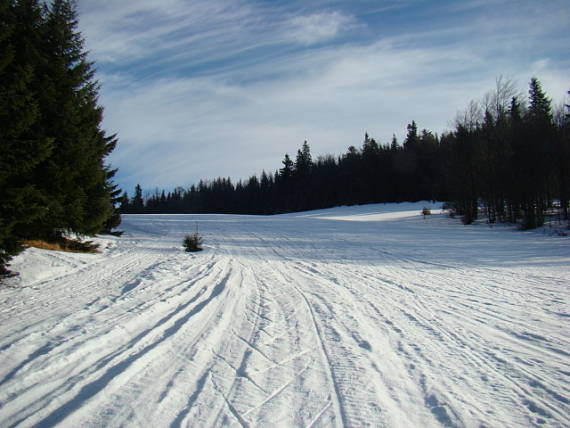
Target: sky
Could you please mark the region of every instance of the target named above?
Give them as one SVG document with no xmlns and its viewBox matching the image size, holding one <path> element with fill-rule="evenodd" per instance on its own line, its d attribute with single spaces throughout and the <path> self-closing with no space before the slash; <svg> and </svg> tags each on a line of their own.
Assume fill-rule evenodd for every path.
<svg viewBox="0 0 570 428">
<path fill-rule="evenodd" d="M 457 113 L 495 87 L 497 78 L 512 79 L 526 98 L 530 77 L 537 77 L 556 106 L 562 104 L 570 87 L 570 3 L 566 0 L 287 0 L 78 0 L 79 26 L 101 85 L 99 102 L 104 108 L 103 128 L 109 134 L 118 134 L 119 144 L 107 160 L 118 172 L 114 181 L 131 195 L 138 182 L 146 190 L 188 187 L 202 179 L 229 177 L 234 181 L 279 168 L 286 152 L 293 157 L 306 139 L 313 155 L 343 154 L 350 145 L 361 146 L 366 132 L 381 143 L 389 143 L 394 133 L 401 143 L 408 123 L 415 119 L 419 129 L 425 128 L 439 134 L 451 129 Z"/>
</svg>

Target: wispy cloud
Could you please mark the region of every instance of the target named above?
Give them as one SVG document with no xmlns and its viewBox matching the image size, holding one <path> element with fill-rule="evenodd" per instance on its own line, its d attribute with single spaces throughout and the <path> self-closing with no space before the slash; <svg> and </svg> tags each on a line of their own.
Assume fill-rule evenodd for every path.
<svg viewBox="0 0 570 428">
<path fill-rule="evenodd" d="M 366 129 L 386 142 L 393 132 L 399 132 L 413 119 L 441 130 L 453 115 L 458 105 L 462 105 L 481 88 L 480 82 L 473 88 L 458 78 L 445 84 L 438 82 L 439 64 L 448 62 L 456 73 L 466 74 L 473 62 L 468 55 L 451 52 L 417 50 L 397 51 L 382 43 L 366 47 L 347 46 L 343 49 L 330 49 L 287 57 L 287 65 L 279 64 L 283 76 L 277 81 L 253 78 L 249 85 L 233 84 L 230 73 L 213 77 L 199 77 L 162 80 L 133 89 L 115 88 L 104 96 L 109 118 L 107 124 L 112 128 L 120 127 L 123 141 L 113 159 L 124 170 L 135 170 L 142 181 L 159 185 L 189 184 L 199 179 L 225 175 L 244 177 L 265 168 L 276 168 L 285 152 L 294 152 L 304 139 L 309 139 L 315 153 L 343 152 L 351 144 L 358 145 Z M 269 62 L 259 69 L 250 70 L 256 77 L 264 76 L 272 68 Z M 161 177 L 167 170 L 169 179 Z M 432 103 L 441 107 L 434 109 Z"/>
<path fill-rule="evenodd" d="M 111 66 L 120 67 L 127 65 L 136 67 L 171 61 L 176 58 L 187 59 L 195 62 L 227 56 L 245 40 L 251 38 L 246 31 L 256 22 L 255 15 L 248 6 L 239 1 L 213 0 L 206 1 L 202 0 L 168 0 L 160 2 L 145 0 L 136 2 L 129 1 L 113 2 L 113 6 L 88 9 L 99 2 L 85 2 L 81 4 L 87 9 L 82 12 L 89 17 L 81 20 L 83 31 L 88 37 L 88 47 L 99 61 Z M 133 74 L 137 74 L 137 68 L 132 68 Z"/>
<path fill-rule="evenodd" d="M 110 159 L 119 170 L 118 182 L 129 190 L 137 181 L 147 187 L 185 185 L 216 176 L 244 177 L 264 169 L 277 168 L 284 152 L 293 153 L 304 139 L 308 139 L 315 153 L 342 153 L 350 144 L 359 145 L 365 130 L 386 143 L 394 131 L 401 137 L 411 119 L 436 132 L 444 130 L 457 111 L 492 87 L 498 75 L 517 77 L 522 88 L 533 73 L 538 75 L 553 98 L 567 90 L 568 55 L 557 53 L 569 35 L 559 34 L 556 24 L 541 23 L 541 29 L 529 37 L 525 26 L 538 20 L 514 9 L 507 19 L 488 11 L 482 1 L 472 2 L 468 12 L 445 12 L 445 8 L 417 11 L 389 2 L 367 9 L 347 8 L 344 2 L 329 2 L 310 8 L 240 0 L 194 0 L 140 1 L 80 0 L 81 26 L 99 68 L 103 87 L 100 98 L 105 108 L 105 127 L 111 132 L 119 132 L 120 144 Z M 544 14 L 548 16 L 569 13 L 555 0 Z M 419 21 L 411 32 L 407 23 L 414 15 L 436 19 L 424 25 Z M 383 23 L 377 28 L 367 19 L 372 15 Z"/>
<path fill-rule="evenodd" d="M 287 34 L 293 41 L 297 41 L 303 44 L 310 45 L 331 40 L 335 38 L 344 31 L 346 31 L 355 25 L 355 20 L 350 16 L 335 11 L 331 12 L 317 13 L 304 16 L 295 16 L 286 23 L 286 30 Z"/>
</svg>

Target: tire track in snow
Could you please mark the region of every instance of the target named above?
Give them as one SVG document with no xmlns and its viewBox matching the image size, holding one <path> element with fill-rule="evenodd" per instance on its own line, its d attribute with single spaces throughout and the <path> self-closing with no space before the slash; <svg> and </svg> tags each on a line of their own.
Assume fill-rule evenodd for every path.
<svg viewBox="0 0 570 428">
<path fill-rule="evenodd" d="M 297 361 L 300 356 L 285 359 L 285 361 L 276 361 L 270 355 L 277 350 L 274 333 L 284 329 L 283 321 L 287 312 L 281 313 L 282 306 L 275 306 L 274 289 L 268 285 L 265 278 L 261 280 L 259 265 L 255 267 L 241 260 L 240 264 L 244 273 L 244 281 L 248 286 L 250 295 L 256 297 L 248 299 L 243 318 L 229 340 L 226 348 L 236 349 L 231 354 L 221 358 L 230 368 L 230 372 L 225 376 L 231 379 L 229 385 L 216 381 L 217 388 L 232 416 L 237 418 L 241 424 L 272 424 L 289 418 L 290 414 L 280 415 L 288 406 L 276 402 L 284 394 L 297 384 L 307 366 L 296 372 L 287 363 Z M 225 412 L 219 411 L 217 418 L 207 425 L 218 426 L 227 418 Z M 219 369 L 212 370 L 212 379 L 217 378 Z M 254 375 L 258 380 L 261 376 L 261 383 L 253 379 Z M 254 385 L 253 392 L 248 385 Z M 244 378 L 249 381 L 245 383 L 241 382 Z M 236 362 L 230 364 L 228 358 Z"/>
<path fill-rule="evenodd" d="M 87 357 L 87 361 L 81 361 L 81 366 L 91 370 L 93 365 L 97 366 L 106 358 L 110 358 L 109 355 L 98 360 L 93 360 L 90 355 L 86 355 L 85 351 L 94 346 L 93 341 L 106 343 L 108 334 L 116 332 L 115 328 L 108 329 L 107 325 L 121 325 L 121 328 L 133 320 L 127 317 L 129 311 L 121 312 L 118 319 L 106 318 L 97 323 L 102 329 L 95 329 L 90 335 L 73 333 L 77 330 L 76 326 L 87 322 L 91 323 L 95 321 L 88 312 L 88 318 L 70 323 L 63 323 L 50 333 L 53 335 L 57 333 L 56 339 L 50 339 L 47 344 L 38 349 L 5 377 L 3 383 L 8 381 L 13 375 L 33 362 L 35 365 L 28 369 L 37 371 L 44 367 L 49 367 L 50 372 L 56 370 L 61 366 L 62 368 L 69 365 L 71 361 L 78 361 L 83 360 Z M 22 395 L 36 385 L 34 384 L 29 387 L 14 392 L 12 398 Z M 191 288 L 195 281 L 200 279 L 200 277 L 190 283 L 187 288 Z M 111 355 L 115 355 L 117 351 L 114 348 Z M 8 403 L 12 399 L 6 399 L 3 404 Z M 82 315 L 84 311 L 79 311 L 76 315 Z M 134 344 L 130 342 L 125 347 L 129 347 Z M 65 358 L 60 358 L 61 354 L 65 354 Z M 67 324 L 72 324 L 69 330 Z M 182 283 L 189 283 L 185 279 Z M 84 349 L 83 345 L 87 345 Z"/>
<path fill-rule="evenodd" d="M 43 408 L 52 407 L 51 403 L 55 401 L 68 400 L 46 416 L 39 422 L 45 426 L 52 426 L 62 421 L 105 387 L 116 378 L 127 376 L 127 369 L 176 333 L 190 318 L 198 313 L 223 291 L 230 273 L 221 272 L 224 276 L 217 283 L 207 298 L 194 305 L 196 301 L 207 292 L 207 284 L 188 301 L 177 306 L 174 311 L 168 313 L 152 326 L 144 330 L 131 339 L 125 344 L 114 350 L 109 354 L 90 364 L 87 370 L 68 379 L 61 385 L 42 398 Z M 150 343 L 144 344 L 143 340 L 148 336 L 159 337 L 155 339 L 151 339 Z M 65 398 L 68 392 L 74 395 L 70 398 Z M 24 420 L 29 416 L 19 420 L 16 424 Z M 137 346 L 142 349 L 136 350 Z M 36 408 L 35 412 L 41 411 Z"/>
<path fill-rule="evenodd" d="M 248 372 L 263 379 L 261 385 L 268 391 L 266 395 L 257 401 L 253 400 L 247 405 L 240 404 L 243 400 L 236 400 L 227 395 L 228 400 L 232 403 L 233 409 L 239 412 L 244 421 L 259 426 L 278 424 L 299 426 L 308 424 L 321 409 L 303 399 L 308 394 L 306 382 L 318 391 L 331 389 L 330 382 L 318 388 L 313 382 L 318 379 L 323 384 L 310 362 L 314 360 L 312 349 L 303 348 L 303 344 L 315 334 L 311 327 L 299 323 L 299 308 L 303 308 L 301 297 L 293 292 L 290 282 L 281 275 L 266 259 L 266 250 L 263 239 L 254 236 L 255 250 L 246 258 L 231 254 L 238 258 L 246 271 L 251 271 L 254 277 L 247 283 L 258 291 L 255 303 L 248 313 L 253 313 L 258 323 L 254 346 L 259 352 L 251 350 L 252 359 L 248 360 Z M 316 358 L 322 360 L 319 349 L 312 343 L 310 347 L 317 351 Z M 216 425 L 225 419 L 222 411 L 218 416 Z M 278 355 L 278 362 L 271 355 Z M 239 338 L 240 343 L 246 343 Z"/>
<path fill-rule="evenodd" d="M 228 290 L 220 300 L 215 309 L 211 311 L 206 321 L 194 334 L 190 341 L 186 338 L 175 350 L 181 356 L 175 360 L 177 363 L 173 368 L 171 363 L 160 377 L 169 380 L 157 399 L 159 404 L 159 411 L 154 413 L 165 415 L 157 420 L 161 422 L 168 418 L 174 417 L 171 427 L 182 423 L 191 417 L 191 412 L 198 407 L 204 407 L 210 409 L 219 407 L 215 400 L 204 403 L 200 399 L 205 395 L 207 401 L 213 397 L 207 387 L 212 383 L 207 381 L 211 378 L 218 360 L 218 354 L 216 350 L 224 340 L 223 332 L 227 330 L 234 320 L 235 314 L 240 305 L 241 297 L 241 272 L 234 268 L 228 282 Z M 181 408 L 172 413 L 174 402 L 180 402 L 176 398 L 182 392 L 187 390 L 187 383 L 194 384 L 197 390 L 191 390 L 190 398 L 182 402 Z M 188 364 L 192 364 L 195 374 L 188 373 Z"/>
<path fill-rule="evenodd" d="M 231 273 L 231 269 L 223 277 L 212 290 L 209 296 L 204 300 L 194 306 L 187 312 L 175 320 L 172 325 L 164 330 L 158 340 L 154 341 L 147 345 L 139 351 L 106 369 L 103 374 L 93 381 L 81 387 L 75 397 L 65 403 L 65 404 L 54 410 L 45 418 L 40 421 L 38 425 L 48 426 L 52 426 L 62 421 L 73 412 L 80 408 L 81 404 L 88 400 L 99 392 L 112 381 L 121 376 L 127 376 L 126 372 L 133 364 L 153 350 L 180 330 L 185 323 L 193 316 L 201 311 L 219 295 L 223 292 Z M 158 328 L 172 319 L 181 312 L 188 308 L 194 303 L 195 299 L 191 300 L 163 318 L 154 326 L 150 329 L 142 333 L 143 338 L 150 331 L 154 331 Z M 107 361 L 100 367 L 102 368 L 108 365 Z M 139 341 L 141 337 L 136 337 L 134 340 Z"/>
<path fill-rule="evenodd" d="M 456 413 L 453 417 L 455 405 L 460 408 L 471 404 L 462 396 L 464 392 L 457 392 L 457 385 L 451 383 L 445 387 L 449 402 L 453 407 L 444 406 L 434 389 L 426 383 L 427 378 L 421 372 L 432 373 L 439 370 L 440 361 L 459 358 L 464 359 L 469 370 L 479 372 L 482 379 L 503 379 L 502 383 L 507 385 L 512 392 L 508 397 L 495 393 L 497 401 L 509 401 L 504 405 L 526 407 L 533 413 L 550 419 L 556 413 L 558 419 L 562 416 L 556 406 L 545 404 L 547 411 L 539 405 L 525 398 L 531 395 L 536 396 L 536 392 L 527 390 L 529 386 L 542 389 L 551 394 L 552 390 L 547 387 L 543 388 L 531 377 L 522 374 L 524 368 L 511 359 L 499 361 L 494 357 L 489 358 L 487 353 L 478 349 L 488 349 L 489 343 L 480 345 L 474 348 L 473 335 L 468 343 L 453 331 L 454 322 L 450 319 L 436 318 L 429 308 L 430 299 L 419 289 L 419 295 L 413 298 L 428 305 L 401 306 L 401 302 L 393 301 L 396 307 L 400 306 L 400 324 L 397 328 L 392 321 L 388 323 L 401 338 L 399 348 L 406 358 L 411 361 L 409 375 L 416 378 L 417 382 L 422 388 L 426 405 L 438 420 L 445 425 L 463 425 Z M 451 377 L 459 379 L 467 375 L 467 370 L 461 370 L 465 364 L 460 364 L 450 370 L 458 373 Z M 398 287 L 398 293 L 408 296 L 405 301 L 410 301 L 409 289 Z M 427 352 L 420 352 L 420 348 L 413 342 L 431 345 Z M 450 367 L 442 367 L 442 372 L 437 378 L 439 383 L 449 371 Z M 377 284 L 385 283 L 390 286 L 394 284 L 391 280 L 387 282 L 382 278 L 377 278 Z M 420 331 L 425 331 L 430 339 L 418 339 Z M 554 400 L 563 403 L 565 398 L 555 393 Z M 487 409 L 483 408 L 479 410 L 482 418 L 486 415 Z M 427 358 L 427 354 L 438 356 L 435 361 Z M 321 272 L 315 274 L 317 278 L 328 276 Z M 407 320 L 409 327 L 401 324 L 402 320 Z M 453 311 L 454 317 L 462 312 Z M 442 344 L 437 352 L 438 344 Z M 414 355 L 420 356 L 419 361 Z M 471 349 L 467 353 L 464 349 Z M 522 423 L 523 418 L 517 420 Z"/>
<path fill-rule="evenodd" d="M 295 284 L 294 288 L 299 294 L 304 302 L 310 318 L 311 324 L 314 329 L 314 333 L 319 345 L 319 346 L 325 367 L 325 372 L 330 385 L 331 385 L 330 393 L 330 399 L 334 412 L 338 419 L 337 424 L 340 422 L 342 426 L 348 426 L 344 409 L 342 406 L 342 402 L 340 398 L 339 385 L 334 373 L 327 350 L 323 343 L 322 334 L 316 320 L 312 307 L 304 293 Z"/>
<path fill-rule="evenodd" d="M 333 331 L 334 335 L 327 343 L 331 348 L 335 359 L 334 367 L 339 373 L 338 377 L 349 426 L 355 425 L 360 426 L 369 425 L 371 420 L 386 426 L 414 425 L 426 423 L 412 420 L 420 413 L 415 405 L 410 406 L 408 402 L 415 403 L 419 394 L 417 388 L 406 376 L 404 366 L 394 354 L 387 358 L 391 351 L 385 337 L 377 333 L 381 326 L 376 323 L 378 317 L 367 316 L 366 308 L 371 304 L 367 296 L 353 291 L 348 285 L 351 280 L 338 280 L 338 275 L 346 271 L 334 269 L 317 270 L 315 266 L 302 262 L 294 262 L 296 271 L 306 279 L 300 282 L 312 285 L 309 292 L 329 314 L 326 318 L 325 328 Z M 397 382 L 391 378 L 398 374 Z M 392 415 L 386 415 L 388 409 Z"/>
<path fill-rule="evenodd" d="M 262 316 L 257 308 L 261 306 L 262 293 L 257 283 L 253 278 L 252 271 L 238 261 L 242 278 L 242 284 L 249 284 L 248 290 L 244 293 L 250 297 L 244 304 L 243 311 L 232 328 L 224 348 L 231 352 L 226 356 L 221 355 L 222 349 L 214 354 L 230 368 L 230 373 L 226 376 L 230 378 L 229 386 L 224 386 L 214 381 L 216 371 L 212 369 L 210 377 L 217 393 L 223 397 L 226 407 L 242 426 L 250 426 L 246 418 L 247 411 L 242 408 L 247 405 L 251 408 L 250 402 L 255 400 L 260 396 L 265 396 L 267 392 L 253 377 L 248 371 L 248 367 L 257 356 L 272 363 L 272 359 L 263 352 L 256 344 L 256 337 L 262 324 L 267 321 L 267 317 Z M 212 424 L 216 426 L 220 424 L 220 419 L 225 417 L 224 412 L 220 412 Z M 249 319 L 249 314 L 253 314 L 253 319 Z M 253 390 L 250 389 L 249 385 L 253 385 Z M 253 310 L 248 306 L 254 306 Z"/>
<path fill-rule="evenodd" d="M 382 374 L 377 368 L 382 365 L 373 355 L 369 342 L 361 337 L 358 331 L 372 332 L 376 328 L 360 317 L 351 320 L 351 314 L 357 314 L 359 310 L 347 310 L 352 307 L 351 298 L 343 300 L 343 305 L 332 306 L 327 302 L 336 300 L 328 289 L 332 289 L 334 293 L 342 293 L 344 285 L 326 279 L 313 267 L 314 263 L 304 263 L 301 256 L 295 257 L 294 252 L 290 260 L 286 257 L 281 257 L 279 248 L 270 248 L 273 253 L 285 262 L 273 263 L 281 268 L 277 269 L 284 278 L 284 282 L 290 284 L 298 284 L 304 288 L 302 292 L 307 301 L 302 305 L 323 306 L 324 310 L 319 310 L 318 318 L 323 320 L 323 326 L 326 336 L 321 332 L 320 341 L 334 356 L 333 360 L 329 360 L 329 368 L 334 374 L 336 384 L 334 388 L 341 403 L 345 418 L 343 425 L 369 425 L 373 419 L 377 424 L 384 419 L 378 406 L 374 403 L 378 401 L 387 406 L 385 393 L 384 400 L 378 400 L 374 389 L 382 386 L 381 380 L 376 379 L 371 387 L 369 378 L 381 378 Z M 308 301 L 307 290 L 315 300 L 319 300 L 319 304 Z M 356 346 L 351 348 L 350 342 L 354 342 Z M 337 423 L 341 419 L 336 412 Z M 313 312 L 315 323 L 318 316 Z M 396 404 L 392 403 L 389 407 L 394 408 Z M 315 289 L 315 284 L 323 285 Z M 343 333 L 343 337 L 339 336 L 339 331 Z M 328 385 L 334 385 L 330 379 Z M 336 307 L 343 310 L 337 312 Z M 362 402 L 368 403 L 365 407 Z"/>
<path fill-rule="evenodd" d="M 260 282 L 270 293 L 272 303 L 268 314 L 274 321 L 269 325 L 272 327 L 264 342 L 269 348 L 276 361 L 273 365 L 263 368 L 257 368 L 256 372 L 265 377 L 265 383 L 273 391 L 258 407 L 270 405 L 281 406 L 272 413 L 269 409 L 263 409 L 262 418 L 257 420 L 263 425 L 275 421 L 280 421 L 285 425 L 301 425 L 313 412 L 313 403 L 305 401 L 299 394 L 305 390 L 307 382 L 322 392 L 322 382 L 319 378 L 318 384 L 314 384 L 315 377 L 320 377 L 314 370 L 315 355 L 313 355 L 316 349 L 314 343 L 308 343 L 312 332 L 303 324 L 299 318 L 298 304 L 295 299 L 289 284 L 285 283 L 277 270 L 268 271 L 263 268 L 263 278 Z"/>
<path fill-rule="evenodd" d="M 342 281 L 342 286 L 340 281 L 334 278 L 333 270 L 328 273 L 320 271 L 316 271 L 313 267 L 307 266 L 303 263 L 299 262 L 300 269 L 308 276 L 313 278 L 313 281 L 322 283 L 326 286 L 328 284 L 329 288 L 333 288 L 335 292 L 344 295 L 345 291 L 349 291 L 354 299 L 358 300 L 362 300 L 362 293 L 354 291 L 349 287 L 345 288 L 344 284 L 349 284 L 350 280 Z M 409 392 L 415 396 L 419 395 L 423 396 L 426 406 L 437 420 L 447 426 L 453 426 L 457 425 L 457 417 L 451 418 L 452 411 L 440 405 L 432 404 L 440 402 L 432 392 L 423 387 L 418 391 L 412 387 Z M 372 326 L 368 322 L 368 321 L 358 315 L 355 326 L 360 326 L 361 328 L 356 327 L 358 332 L 363 326 L 365 331 L 371 331 Z M 401 287 L 398 285 L 388 280 L 387 285 L 397 285 L 397 290 L 405 295 L 413 295 L 416 293 L 407 287 Z M 376 314 L 377 318 L 384 318 L 374 306 L 370 306 L 370 301 L 367 305 L 359 305 L 364 308 L 372 307 Z M 408 376 L 411 378 L 416 378 L 416 382 L 421 385 L 425 385 L 425 380 L 422 384 L 417 378 L 414 372 L 416 368 L 414 367 L 414 371 L 411 371 Z M 331 305 L 334 300 L 327 297 L 325 302 L 323 298 L 323 304 L 327 305 Z M 354 337 L 354 333 L 350 333 L 353 329 L 347 325 L 347 332 Z M 378 360 L 375 365 L 380 366 L 385 365 L 382 360 Z M 360 312 L 358 309 L 345 312 L 356 314 Z M 350 296 L 345 296 L 342 301 L 350 301 Z M 342 320 L 341 316 L 335 315 L 334 320 Z M 394 327 L 401 337 L 403 331 Z M 357 342 L 361 340 L 358 336 L 353 339 Z M 429 367 L 434 364 L 426 359 Z M 418 413 L 417 408 L 413 413 Z M 431 332 L 436 332 L 432 328 Z M 315 297 L 320 298 L 316 294 Z M 409 315 L 405 311 L 404 314 Z M 376 338 L 375 342 L 379 342 Z M 404 351 L 400 348 L 400 352 Z M 412 346 L 416 349 L 415 345 Z M 400 402 L 400 405 L 404 404 Z M 386 396 L 385 392 L 383 395 Z"/>
</svg>

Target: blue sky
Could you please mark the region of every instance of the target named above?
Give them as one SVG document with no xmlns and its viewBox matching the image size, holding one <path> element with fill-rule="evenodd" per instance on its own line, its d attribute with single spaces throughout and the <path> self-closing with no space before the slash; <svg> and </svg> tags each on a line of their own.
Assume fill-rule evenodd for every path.
<svg viewBox="0 0 570 428">
<path fill-rule="evenodd" d="M 274 172 L 286 152 L 292 155 L 307 139 L 314 155 L 344 153 L 349 145 L 361 146 L 365 132 L 386 144 L 394 132 L 401 142 L 407 125 L 414 119 L 420 127 L 439 133 L 451 128 L 458 112 L 493 88 L 498 77 L 512 79 L 525 97 L 529 78 L 537 76 L 556 105 L 561 104 L 570 88 L 570 4 L 565 0 L 534 1 L 496 0 L 435 1 L 419 0 L 287 1 L 281 0 L 78 0 L 80 27 L 101 83 L 100 102 L 105 109 L 104 129 L 119 136 L 119 145 L 108 161 L 119 170 L 115 181 L 130 194 L 138 182 L 146 189 L 187 187 L 201 180 L 218 177 L 245 178 L 264 169 Z"/>
</svg>

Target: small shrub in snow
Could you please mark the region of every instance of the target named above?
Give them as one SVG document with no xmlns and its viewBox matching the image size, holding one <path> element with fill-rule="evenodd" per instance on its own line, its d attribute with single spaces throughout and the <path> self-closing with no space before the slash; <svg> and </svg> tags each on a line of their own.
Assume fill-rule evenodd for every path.
<svg viewBox="0 0 570 428">
<path fill-rule="evenodd" d="M 424 207 L 421 212 L 421 213 L 424 217 L 425 219 L 425 216 L 431 215 L 431 210 L 429 208 L 425 207 Z"/>
<path fill-rule="evenodd" d="M 186 252 L 197 252 L 203 250 L 202 246 L 203 242 L 203 238 L 197 232 L 194 233 L 190 235 L 186 235 L 184 238 L 183 243 Z"/>
</svg>

